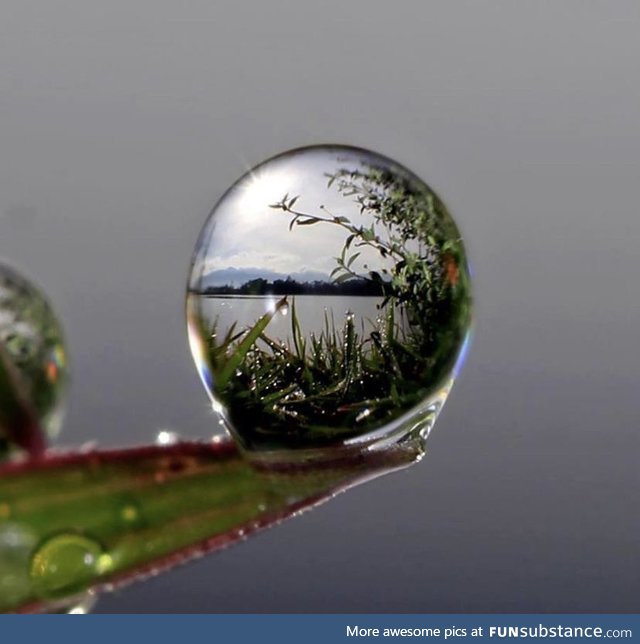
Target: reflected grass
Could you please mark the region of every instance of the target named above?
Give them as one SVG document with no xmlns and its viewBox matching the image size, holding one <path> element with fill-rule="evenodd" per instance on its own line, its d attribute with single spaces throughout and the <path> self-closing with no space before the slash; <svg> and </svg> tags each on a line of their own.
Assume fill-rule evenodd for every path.
<svg viewBox="0 0 640 644">
<path fill-rule="evenodd" d="M 250 445 L 282 445 L 318 446 L 349 438 L 396 417 L 403 411 L 416 405 L 430 393 L 440 379 L 442 368 L 436 369 L 438 356 L 424 352 L 424 339 L 391 304 L 383 305 L 371 332 L 367 334 L 356 328 L 353 315 L 347 314 L 341 328 L 325 310 L 323 330 L 318 334 L 306 334 L 300 325 L 295 298 L 284 297 L 249 329 L 237 332 L 234 324 L 219 341 L 216 322 L 209 334 L 209 349 L 215 387 L 230 413 L 232 424 L 242 430 L 241 438 Z M 289 307 L 291 323 L 289 341 L 281 342 L 268 336 L 269 323 L 284 307 Z"/>
</svg>

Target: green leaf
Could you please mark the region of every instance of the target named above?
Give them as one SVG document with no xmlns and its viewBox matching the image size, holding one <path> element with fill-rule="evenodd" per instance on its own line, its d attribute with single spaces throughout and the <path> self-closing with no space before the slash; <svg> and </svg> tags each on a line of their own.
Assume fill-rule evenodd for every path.
<svg viewBox="0 0 640 644">
<path fill-rule="evenodd" d="M 52 455 L 42 460 L 6 465 L 0 472 L 0 588 L 0 612 L 37 612 L 54 610 L 90 588 L 98 592 L 147 576 L 150 570 L 161 572 L 187 560 L 224 547 L 334 497 L 336 492 L 415 462 L 421 451 L 417 444 L 374 454 L 355 449 L 340 451 L 335 461 L 325 460 L 316 466 L 304 460 L 286 469 L 256 468 L 242 457 L 230 440 L 220 443 L 184 443 L 163 447 L 153 446 L 105 452 L 84 452 Z M 82 558 L 82 547 L 91 556 Z"/>
<path fill-rule="evenodd" d="M 224 389 L 229 380 L 243 360 L 250 349 L 263 332 L 266 327 L 277 312 L 287 304 L 286 296 L 277 302 L 273 310 L 263 315 L 249 331 L 235 349 L 234 353 L 229 357 L 219 372 L 215 374 L 215 384 L 217 388 Z"/>
<path fill-rule="evenodd" d="M 350 257 L 346 265 L 348 269 L 351 265 L 352 265 L 355 260 L 359 257 L 361 253 L 359 252 L 356 253 Z"/>
<path fill-rule="evenodd" d="M 352 276 L 351 274 L 347 272 L 348 273 L 344 273 L 333 280 L 335 284 L 339 284 L 344 282 L 353 277 Z"/>
<path fill-rule="evenodd" d="M 370 242 L 371 241 L 375 238 L 375 234 L 372 228 L 362 228 L 360 233 L 360 237 L 366 242 Z"/>
<path fill-rule="evenodd" d="M 298 219 L 300 220 L 296 221 L 297 226 L 303 226 L 315 224 L 321 221 L 322 221 L 322 219 L 315 217 L 311 216 L 307 216 L 307 218 L 303 220 Z"/>
<path fill-rule="evenodd" d="M 292 334 L 297 356 L 299 359 L 304 360 L 306 349 L 306 343 L 299 322 L 296 310 L 295 297 L 292 302 L 291 311 L 291 322 Z"/>
</svg>

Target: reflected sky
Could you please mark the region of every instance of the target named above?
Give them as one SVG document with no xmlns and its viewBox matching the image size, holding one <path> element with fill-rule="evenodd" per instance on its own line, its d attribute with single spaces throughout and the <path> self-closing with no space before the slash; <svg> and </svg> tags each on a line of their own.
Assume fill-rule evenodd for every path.
<svg viewBox="0 0 640 644">
<path fill-rule="evenodd" d="M 291 214 L 269 206 L 281 201 L 287 194 L 289 198 L 298 197 L 293 209 L 315 216 L 345 216 L 354 224 L 370 226 L 374 218 L 366 212 L 362 213 L 355 197 L 341 194 L 335 183 L 329 188 L 327 176 L 343 169 L 354 170 L 390 163 L 382 157 L 355 149 L 349 150 L 326 147 L 314 147 L 290 152 L 265 162 L 239 180 L 223 197 L 213 210 L 212 218 L 203 232 L 196 251 L 192 287 L 212 284 L 227 283 L 232 279 L 225 271 L 230 268 L 240 271 L 244 280 L 262 275 L 294 276 L 305 275 L 310 279 L 328 279 L 349 233 L 339 226 L 321 223 L 308 226 L 295 226 L 290 230 Z M 360 246 L 361 254 L 351 267 L 359 273 L 366 272 L 365 265 L 376 270 L 384 264 L 377 251 Z"/>
</svg>

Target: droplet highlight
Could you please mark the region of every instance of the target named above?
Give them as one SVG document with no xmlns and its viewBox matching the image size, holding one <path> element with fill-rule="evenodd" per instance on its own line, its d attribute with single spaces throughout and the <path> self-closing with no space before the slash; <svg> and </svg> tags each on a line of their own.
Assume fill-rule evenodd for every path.
<svg viewBox="0 0 640 644">
<path fill-rule="evenodd" d="M 162 446 L 168 446 L 173 445 L 179 442 L 179 436 L 177 433 L 170 430 L 161 430 L 157 433 L 155 441 L 157 445 Z"/>
<path fill-rule="evenodd" d="M 59 614 L 82 615 L 89 614 L 97 602 L 97 597 L 96 593 L 92 591 L 89 591 L 81 596 L 73 599 L 66 604 L 47 612 L 51 614 Z"/>
</svg>

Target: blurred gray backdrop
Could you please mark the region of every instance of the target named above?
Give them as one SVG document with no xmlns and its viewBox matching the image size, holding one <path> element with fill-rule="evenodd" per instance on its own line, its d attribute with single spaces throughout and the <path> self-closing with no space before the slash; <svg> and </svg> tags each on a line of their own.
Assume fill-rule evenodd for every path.
<svg viewBox="0 0 640 644">
<path fill-rule="evenodd" d="M 476 277 L 477 326 L 470 358 L 429 441 L 429 454 L 419 466 L 364 486 L 247 543 L 100 600 L 98 612 L 638 611 L 639 590 L 639 356 L 637 336 L 640 295 L 638 191 L 640 184 L 640 5 L 635 0 L 348 2 L 212 2 L 208 0 L 4 0 L 0 6 L 0 252 L 43 286 L 64 319 L 75 376 L 62 444 L 120 445 L 152 440 L 159 429 L 172 429 L 187 437 L 208 437 L 213 429 L 211 413 L 188 352 L 183 319 L 183 292 L 193 242 L 215 200 L 246 168 L 290 147 L 333 141 L 367 147 L 397 159 L 428 181 L 450 205 L 466 237 Z"/>
</svg>

